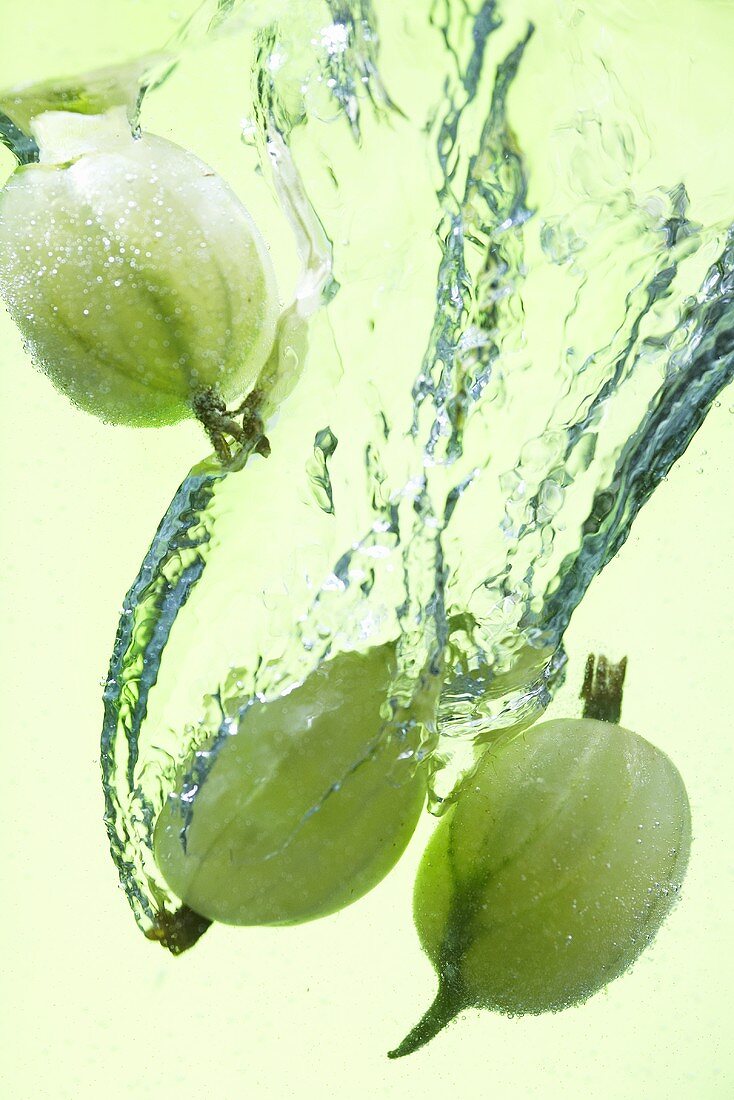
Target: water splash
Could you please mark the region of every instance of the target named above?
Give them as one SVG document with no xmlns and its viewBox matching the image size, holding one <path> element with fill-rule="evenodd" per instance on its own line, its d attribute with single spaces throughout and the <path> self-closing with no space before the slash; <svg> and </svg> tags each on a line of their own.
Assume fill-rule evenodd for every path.
<svg viewBox="0 0 734 1100">
<path fill-rule="evenodd" d="M 312 484 L 315 498 L 321 509 L 329 514 L 334 515 L 333 489 L 328 468 L 328 461 L 333 455 L 338 444 L 338 440 L 328 427 L 317 432 L 314 441 L 314 460 L 307 463 L 306 469 Z"/>
<path fill-rule="evenodd" d="M 734 368 L 734 256 L 729 217 L 706 217 L 677 176 L 658 175 L 640 87 L 625 89 L 596 34 L 614 14 L 592 3 L 582 25 L 559 18 L 552 4 L 436 3 L 397 12 L 388 3 L 334 2 L 291 6 L 253 34 L 253 97 L 248 107 L 263 165 L 273 170 L 278 199 L 299 233 L 312 301 L 307 366 L 270 432 L 274 455 L 225 473 L 212 459 L 192 470 L 170 507 L 125 605 L 106 688 L 103 755 L 108 827 L 121 878 L 142 928 L 175 904 L 150 858 L 151 831 L 179 764 L 249 703 L 288 691 L 333 652 L 398 639 L 399 667 L 390 697 L 408 704 L 422 671 L 447 659 L 432 807 L 438 813 L 479 744 L 505 726 L 529 722 L 546 706 L 564 671 L 563 634 L 590 581 L 621 547 L 640 508 L 686 446 Z M 239 5 L 205 5 L 197 25 L 217 33 Z"/>
</svg>

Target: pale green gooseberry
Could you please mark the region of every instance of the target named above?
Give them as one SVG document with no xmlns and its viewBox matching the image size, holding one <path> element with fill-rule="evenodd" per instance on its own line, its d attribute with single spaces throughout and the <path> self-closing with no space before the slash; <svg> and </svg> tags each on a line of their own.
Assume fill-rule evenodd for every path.
<svg viewBox="0 0 734 1100">
<path fill-rule="evenodd" d="M 133 136 L 124 107 L 116 107 L 98 116 L 46 110 L 29 124 L 40 151 L 40 162 L 18 167 L 0 193 L 0 292 L 35 362 L 76 405 L 114 424 L 147 425 L 170 423 L 192 415 L 192 399 L 210 389 L 224 402 L 250 392 L 274 344 L 279 307 L 275 276 L 266 246 L 248 211 L 219 175 L 195 156 L 169 141 L 146 132 Z"/>
<path fill-rule="evenodd" d="M 383 645 L 364 653 L 344 652 L 319 667 L 301 685 L 268 703 L 255 702 L 245 710 L 235 730 L 221 746 L 202 782 L 196 786 L 196 760 L 189 761 L 180 771 L 177 787 L 159 815 L 154 834 L 154 859 L 171 889 L 189 909 L 213 921 L 239 925 L 277 925 L 297 923 L 330 914 L 363 896 L 393 868 L 413 833 L 426 798 L 427 776 L 421 752 L 432 724 L 438 685 L 429 681 L 408 709 L 385 718 L 385 704 L 395 662 L 393 645 Z"/>
<path fill-rule="evenodd" d="M 431 838 L 420 865 L 414 892 L 414 918 L 422 945 L 439 976 L 439 995 L 424 1017 L 390 1056 L 410 1054 L 436 1035 L 457 1014 L 472 1005 L 514 1015 L 554 1012 L 583 1001 L 625 972 L 654 937 L 678 896 L 688 861 L 691 836 L 690 808 L 682 778 L 667 756 L 638 735 L 616 725 L 592 719 L 546 721 L 520 734 L 509 734 L 487 750 Z"/>
</svg>

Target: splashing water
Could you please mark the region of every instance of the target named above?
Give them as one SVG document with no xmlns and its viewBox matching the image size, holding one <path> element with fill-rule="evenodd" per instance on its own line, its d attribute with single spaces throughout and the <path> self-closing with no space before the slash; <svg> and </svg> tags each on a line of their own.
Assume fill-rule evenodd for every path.
<svg viewBox="0 0 734 1100">
<path fill-rule="evenodd" d="M 424 670 L 446 660 L 430 809 L 440 812 L 479 744 L 501 728 L 531 720 L 546 706 L 564 671 L 563 632 L 590 582 L 624 543 L 637 513 L 688 443 L 734 370 L 734 200 L 716 177 L 715 160 L 693 171 L 678 133 L 700 122 L 642 72 L 645 50 L 672 74 L 688 52 L 710 48 L 711 28 L 684 35 L 684 6 L 672 6 L 667 27 L 659 28 L 651 4 L 593 3 L 563 15 L 551 0 L 513 4 L 435 0 L 406 6 L 360 0 L 252 5 L 223 0 L 203 6 L 166 51 L 115 77 L 134 113 L 192 45 L 222 33 L 237 34 L 253 74 L 242 139 L 255 144 L 293 233 L 303 270 L 294 297 L 309 321 L 309 350 L 302 378 L 268 429 L 273 455 L 224 470 L 212 457 L 195 466 L 173 499 L 124 604 L 105 692 L 102 762 L 111 848 L 136 918 L 145 931 L 175 904 L 150 855 L 152 829 L 182 760 L 234 719 L 255 695 L 264 701 L 290 689 L 332 653 L 398 639 L 398 671 L 389 691 L 392 707 L 408 703 Z M 19 111 L 0 101 L 2 133 L 20 160 L 34 158 Z"/>
</svg>

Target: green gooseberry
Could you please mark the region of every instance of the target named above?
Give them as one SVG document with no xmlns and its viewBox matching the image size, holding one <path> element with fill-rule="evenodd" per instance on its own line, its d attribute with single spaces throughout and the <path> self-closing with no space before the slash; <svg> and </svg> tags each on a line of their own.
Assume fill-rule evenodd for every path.
<svg viewBox="0 0 734 1100">
<path fill-rule="evenodd" d="M 681 776 L 666 755 L 635 733 L 608 722 L 587 719 L 547 721 L 519 734 L 510 732 L 487 749 L 431 838 L 420 865 L 414 891 L 414 916 L 421 943 L 438 974 L 439 990 L 432 1007 L 389 1057 L 405 1056 L 425 1044 L 461 1011 L 473 1006 L 515 1015 L 553 1012 L 584 1001 L 628 969 L 654 937 L 677 898 L 688 861 L 691 836 L 690 806 Z"/>
<path fill-rule="evenodd" d="M 324 663 L 291 691 L 269 702 L 252 702 L 219 750 L 200 785 L 185 778 L 196 773 L 191 760 L 180 772 L 178 784 L 159 815 L 154 834 L 154 855 L 162 875 L 186 908 L 213 921 L 237 925 L 278 925 L 298 923 L 330 914 L 358 899 L 378 883 L 394 866 L 412 836 L 426 798 L 427 778 L 423 760 L 426 731 L 432 727 L 437 687 L 433 677 L 419 691 L 412 706 L 385 718 L 385 704 L 395 665 L 394 646 L 384 645 L 365 652 L 344 652 Z"/>
<path fill-rule="evenodd" d="M 250 392 L 275 343 L 279 306 L 274 270 L 264 240 L 244 206 L 219 175 L 194 155 L 165 139 L 143 132 L 133 136 L 124 106 L 98 115 L 44 110 L 28 124 L 40 150 L 40 161 L 18 167 L 0 193 L 0 292 L 37 366 L 78 406 L 113 424 L 162 425 L 194 415 L 197 398 L 212 393 L 217 406 Z"/>
</svg>

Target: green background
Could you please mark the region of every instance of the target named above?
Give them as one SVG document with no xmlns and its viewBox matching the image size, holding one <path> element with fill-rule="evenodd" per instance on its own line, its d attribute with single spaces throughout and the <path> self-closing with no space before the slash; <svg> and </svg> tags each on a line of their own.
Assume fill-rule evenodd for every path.
<svg viewBox="0 0 734 1100">
<path fill-rule="evenodd" d="M 631 659 L 622 719 L 671 754 L 688 784 L 694 816 L 694 852 L 682 902 L 635 970 L 586 1005 L 555 1016 L 515 1021 L 471 1012 L 419 1055 L 395 1064 L 384 1057 L 433 997 L 434 977 L 415 939 L 410 914 L 411 883 L 430 820 L 393 876 L 359 904 L 327 920 L 290 930 L 213 929 L 189 955 L 174 960 L 140 936 L 116 880 L 103 825 L 98 750 L 102 687 L 121 601 L 165 507 L 187 469 L 204 451 L 201 435 L 191 424 L 155 432 L 110 429 L 70 407 L 29 364 L 12 323 L 0 314 L 0 432 L 2 495 L 0 666 L 2 673 L 2 1005 L 0 1073 L 3 1095 L 16 1098 L 157 1097 L 421 1097 L 438 1091 L 468 1097 L 707 1097 L 730 1095 L 734 1081 L 731 1032 L 732 790 L 731 676 L 734 661 L 731 476 L 734 465 L 734 395 L 730 389 L 640 517 L 620 555 L 592 587 L 566 636 L 572 664 L 568 682 L 553 705 L 550 716 L 575 713 L 583 657 L 591 650 Z M 1 0 L 0 85 L 115 60 L 164 41 L 189 9 L 149 0 L 116 0 L 104 9 L 89 0 L 30 0 L 19 6 Z M 232 79 L 223 43 L 206 64 L 208 85 Z M 205 102 L 188 116 L 191 148 L 202 152 L 207 117 Z M 266 232 L 273 212 L 265 191 L 247 199 Z M 231 178 L 238 166 L 224 157 L 214 165 Z M 10 157 L 0 154 L 0 179 L 11 169 Z M 730 140 L 720 154 L 732 159 Z"/>
</svg>

